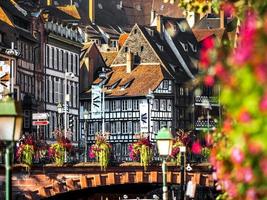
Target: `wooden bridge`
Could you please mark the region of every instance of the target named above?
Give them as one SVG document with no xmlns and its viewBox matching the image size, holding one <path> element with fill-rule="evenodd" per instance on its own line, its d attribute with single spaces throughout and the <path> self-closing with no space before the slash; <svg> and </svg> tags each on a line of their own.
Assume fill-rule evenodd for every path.
<svg viewBox="0 0 267 200">
<path fill-rule="evenodd" d="M 79 164 L 81 165 L 73 166 L 59 167 L 51 166 L 33 167 L 28 173 L 23 166 L 13 166 L 12 179 L 12 193 L 13 199 L 28 200 L 36 200 L 53 196 L 57 194 L 64 193 L 71 191 L 75 191 L 91 187 L 105 186 L 126 184 L 155 183 L 162 183 L 162 177 L 161 166 L 150 166 L 145 172 L 143 166 L 124 166 L 108 167 L 104 172 L 97 166 L 87 166 Z M 198 185 L 210 187 L 214 186 L 214 182 L 212 178 L 211 169 L 206 165 L 192 166 L 193 170 L 186 173 L 186 181 L 191 180 Z M 180 174 L 180 166 L 168 166 L 167 177 L 167 184 L 179 184 L 181 179 Z M 3 199 L 5 185 L 4 180 L 4 169 L 3 166 L 0 170 L 0 189 L 1 187 L 0 199 Z"/>
</svg>

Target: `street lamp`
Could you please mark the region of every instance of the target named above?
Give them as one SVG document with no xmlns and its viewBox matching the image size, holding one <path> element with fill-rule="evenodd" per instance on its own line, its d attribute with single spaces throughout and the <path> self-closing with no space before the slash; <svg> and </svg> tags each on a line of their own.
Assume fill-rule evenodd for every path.
<svg viewBox="0 0 267 200">
<path fill-rule="evenodd" d="M 185 146 L 181 146 L 179 147 L 181 155 L 181 159 L 180 172 L 181 174 L 180 179 L 181 177 L 180 183 L 181 187 L 180 185 L 180 192 L 181 200 L 184 200 L 184 195 L 185 187 L 184 189 L 185 183 L 184 185 L 185 168 L 184 164 L 185 162 L 185 158 L 186 148 Z"/>
<path fill-rule="evenodd" d="M 13 141 L 17 141 L 20 139 L 22 126 L 23 118 L 21 114 L 21 109 L 18 103 L 14 101 L 11 97 L 7 96 L 5 96 L 0 102 L 0 141 L 6 141 L 7 145 L 5 155 L 5 160 L 6 178 L 5 182 L 6 200 L 11 200 L 11 158 L 13 146 Z"/>
<path fill-rule="evenodd" d="M 148 101 L 148 131 L 150 139 L 152 139 L 151 126 L 151 112 L 152 114 L 151 109 L 152 111 L 151 107 L 153 103 L 153 100 L 155 97 L 151 90 L 152 89 L 149 89 L 148 94 L 147 93 L 146 97 Z"/>
<path fill-rule="evenodd" d="M 10 91 L 13 97 L 14 97 L 14 93 L 13 95 L 14 91 L 14 61 L 15 60 L 11 59 L 11 71 L 10 75 L 11 73 L 10 80 Z M 14 42 L 11 42 L 11 49 L 6 49 L 5 52 L 7 55 L 15 57 L 15 56 L 19 56 L 20 54 L 20 52 L 14 48 Z"/>
<path fill-rule="evenodd" d="M 65 72 L 64 77 L 64 137 L 67 138 L 67 128 L 68 130 L 67 123 L 67 103 L 70 99 L 69 98 L 69 94 L 67 92 L 67 82 L 68 78 L 73 78 L 75 77 L 74 73 L 70 72 Z M 66 149 L 65 147 L 64 156 L 64 161 L 67 162 L 67 154 Z"/>
<path fill-rule="evenodd" d="M 157 134 L 156 139 L 159 155 L 162 156 L 163 160 L 162 165 L 163 186 L 163 200 L 168 200 L 168 190 L 166 182 L 166 157 L 170 155 L 172 151 L 173 139 L 173 137 L 170 131 L 166 128 L 162 128 Z"/>
<path fill-rule="evenodd" d="M 59 128 L 61 131 L 61 115 L 63 112 L 63 108 L 60 102 L 57 106 L 58 116 L 58 122 Z"/>
<path fill-rule="evenodd" d="M 84 162 L 88 162 L 87 161 L 88 154 L 87 156 L 88 150 L 88 146 L 87 142 L 88 138 L 87 129 L 87 121 L 89 118 L 89 113 L 86 109 L 83 114 L 84 120 L 85 125 L 84 123 L 84 128 L 85 136 L 84 134 L 85 140 L 85 151 L 84 158 Z"/>
<path fill-rule="evenodd" d="M 104 82 L 103 81 L 102 87 L 102 134 L 104 134 L 105 130 L 105 95 L 104 86 Z M 99 78 L 103 80 L 104 81 L 106 78 L 107 80 L 107 75 L 104 67 L 102 67 L 102 71 L 99 74 Z"/>
</svg>

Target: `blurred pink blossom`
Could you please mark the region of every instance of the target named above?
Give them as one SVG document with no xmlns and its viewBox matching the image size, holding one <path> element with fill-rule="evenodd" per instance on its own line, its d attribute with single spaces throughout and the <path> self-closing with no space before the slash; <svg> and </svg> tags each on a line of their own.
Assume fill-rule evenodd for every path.
<svg viewBox="0 0 267 200">
<path fill-rule="evenodd" d="M 246 200 L 257 200 L 258 198 L 257 197 L 255 188 L 251 188 L 247 190 L 246 195 Z"/>
<path fill-rule="evenodd" d="M 238 148 L 236 147 L 232 149 L 231 154 L 231 158 L 232 162 L 236 163 L 237 164 L 241 164 L 243 162 L 244 158 L 244 153 Z"/>
<path fill-rule="evenodd" d="M 211 75 L 207 75 L 204 79 L 204 83 L 207 87 L 208 86 L 212 87 L 214 85 L 215 81 L 213 76 Z"/>
<path fill-rule="evenodd" d="M 267 110 L 267 91 L 263 96 L 260 102 L 260 106 L 259 104 L 260 109 L 262 112 L 266 112 Z"/>
<path fill-rule="evenodd" d="M 265 177 L 266 176 L 267 178 L 267 158 L 263 158 L 265 159 L 260 160 L 260 167 Z"/>
</svg>

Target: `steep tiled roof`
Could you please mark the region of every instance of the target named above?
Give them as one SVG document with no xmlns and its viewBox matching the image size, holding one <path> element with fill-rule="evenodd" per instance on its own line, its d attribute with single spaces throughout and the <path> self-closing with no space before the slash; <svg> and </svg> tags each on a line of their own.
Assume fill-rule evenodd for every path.
<svg viewBox="0 0 267 200">
<path fill-rule="evenodd" d="M 4 22 L 10 26 L 14 27 L 14 25 L 11 20 L 7 15 L 4 10 L 0 7 L 0 19 L 3 23 Z"/>
<path fill-rule="evenodd" d="M 126 66 L 115 66 L 111 68 L 112 70 L 108 75 L 108 81 L 106 82 L 107 90 L 106 94 L 109 96 L 144 96 L 148 94 L 149 89 L 154 90 L 156 89 L 163 79 L 168 79 L 170 78 L 161 65 L 139 65 L 134 67 L 131 73 L 126 73 Z M 115 88 L 111 89 L 111 86 L 116 83 L 119 83 Z M 128 87 L 124 88 L 125 84 L 130 82 L 132 83 Z M 99 79 L 94 81 L 95 84 L 99 83 Z"/>
<path fill-rule="evenodd" d="M 116 51 L 107 51 L 103 52 L 104 51 L 100 52 L 107 66 L 110 66 L 117 55 L 119 53 Z"/>
<path fill-rule="evenodd" d="M 213 35 L 220 39 L 222 39 L 225 29 L 223 28 L 219 28 L 215 29 L 192 29 L 192 31 L 194 34 L 198 42 L 203 40 L 208 37 Z"/>
<path fill-rule="evenodd" d="M 118 0 L 95 0 L 95 15 L 96 21 L 94 22 L 98 25 L 111 25 L 132 26 L 136 23 L 143 25 L 150 25 L 150 19 L 152 7 L 157 13 L 164 15 L 174 17 L 179 17 L 183 16 L 181 9 L 178 8 L 177 4 L 164 3 L 163 0 L 122 0 L 124 1 Z M 83 22 L 88 23 L 87 18 L 88 20 L 88 10 L 89 6 L 88 4 L 89 0 L 73 0 L 73 3 L 79 6 L 78 9 Z M 61 5 L 65 5 L 71 2 L 68 0 L 61 0 L 57 2 Z M 122 8 L 120 6 L 122 1 Z"/>
<path fill-rule="evenodd" d="M 126 39 L 127 39 L 129 34 L 127 33 L 123 33 L 125 34 L 121 34 L 118 41 L 118 45 L 121 47 L 124 43 Z"/>
<path fill-rule="evenodd" d="M 78 19 L 79 20 L 81 19 L 80 15 L 76 7 L 77 6 L 71 5 L 67 5 L 65 6 L 58 6 L 57 8 L 62 11 L 66 13 L 74 18 Z"/>
</svg>

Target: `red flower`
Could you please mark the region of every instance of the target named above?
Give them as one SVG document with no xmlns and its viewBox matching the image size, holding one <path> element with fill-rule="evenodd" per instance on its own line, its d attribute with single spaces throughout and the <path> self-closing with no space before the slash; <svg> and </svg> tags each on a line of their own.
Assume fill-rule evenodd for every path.
<svg viewBox="0 0 267 200">
<path fill-rule="evenodd" d="M 200 154 L 202 149 L 202 147 L 199 141 L 200 140 L 198 140 L 194 142 L 192 146 L 192 152 L 195 154 Z"/>
<path fill-rule="evenodd" d="M 215 81 L 213 76 L 209 75 L 207 75 L 204 79 L 204 84 L 207 86 L 212 87 L 214 85 Z"/>
<path fill-rule="evenodd" d="M 261 160 L 260 163 L 260 167 L 265 177 L 267 177 L 267 158 L 265 158 Z"/>
</svg>

